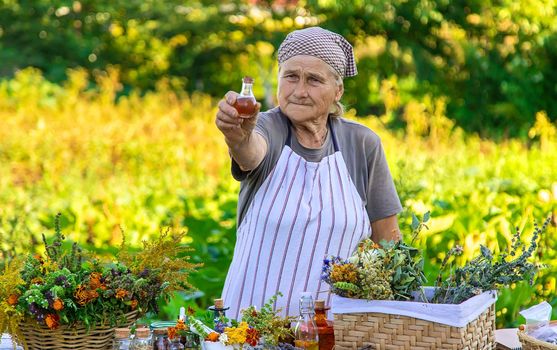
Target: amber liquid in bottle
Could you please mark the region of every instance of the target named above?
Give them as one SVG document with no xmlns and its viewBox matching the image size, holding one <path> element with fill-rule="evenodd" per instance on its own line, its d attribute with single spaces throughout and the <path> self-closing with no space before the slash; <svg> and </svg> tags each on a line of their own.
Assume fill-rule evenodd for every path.
<svg viewBox="0 0 557 350">
<path fill-rule="evenodd" d="M 327 320 L 327 311 L 330 308 L 325 306 L 325 300 L 316 300 L 315 305 L 315 315 L 314 319 L 317 327 L 319 340 L 319 350 L 332 350 L 335 344 L 334 337 L 334 330 L 333 326 L 332 321 Z"/>
<path fill-rule="evenodd" d="M 253 94 L 252 88 L 253 86 L 253 78 L 249 77 L 244 77 L 241 92 L 238 96 L 234 105 L 235 108 L 238 112 L 240 117 L 244 118 L 248 118 L 252 116 L 255 112 L 256 108 L 256 100 Z"/>
<path fill-rule="evenodd" d="M 302 340 L 295 340 L 295 346 L 298 348 L 309 350 L 319 350 L 319 343 L 318 341 Z"/>
</svg>

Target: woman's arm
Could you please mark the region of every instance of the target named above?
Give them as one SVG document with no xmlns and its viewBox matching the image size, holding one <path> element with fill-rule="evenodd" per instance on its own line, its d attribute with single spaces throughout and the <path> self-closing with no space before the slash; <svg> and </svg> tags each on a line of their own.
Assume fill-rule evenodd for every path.
<svg viewBox="0 0 557 350">
<path fill-rule="evenodd" d="M 250 118 L 241 118 L 233 106 L 238 95 L 236 92 L 229 91 L 222 100 L 218 104 L 219 111 L 217 113 L 215 123 L 224 136 L 229 149 L 230 154 L 243 171 L 250 171 L 256 168 L 264 158 L 267 151 L 267 144 L 264 138 L 257 133 L 253 132 L 261 105 L 257 103 L 256 111 Z"/>
<path fill-rule="evenodd" d="M 371 223 L 372 231 L 372 235 L 371 237 L 373 241 L 379 244 L 380 240 L 393 241 L 397 241 L 401 239 L 401 234 L 399 228 L 396 214 L 391 216 L 377 220 Z"/>
</svg>

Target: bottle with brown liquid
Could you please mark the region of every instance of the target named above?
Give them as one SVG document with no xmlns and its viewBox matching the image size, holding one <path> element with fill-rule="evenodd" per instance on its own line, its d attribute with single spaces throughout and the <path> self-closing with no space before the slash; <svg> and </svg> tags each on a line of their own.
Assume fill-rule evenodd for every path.
<svg viewBox="0 0 557 350">
<path fill-rule="evenodd" d="M 238 112 L 240 117 L 247 118 L 251 117 L 255 113 L 256 105 L 256 100 L 253 94 L 252 88 L 254 81 L 252 77 L 247 76 L 243 78 L 242 89 L 235 102 L 234 107 Z"/>
<path fill-rule="evenodd" d="M 335 343 L 334 339 L 334 335 L 333 322 L 327 320 L 327 312 L 330 308 L 325 306 L 325 300 L 316 300 L 315 305 L 315 315 L 314 319 L 317 326 L 319 341 L 319 350 L 332 350 Z"/>
</svg>

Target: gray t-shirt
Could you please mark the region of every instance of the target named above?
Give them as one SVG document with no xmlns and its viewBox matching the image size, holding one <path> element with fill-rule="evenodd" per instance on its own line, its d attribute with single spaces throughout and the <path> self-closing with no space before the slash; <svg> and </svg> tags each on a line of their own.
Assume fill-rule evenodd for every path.
<svg viewBox="0 0 557 350">
<path fill-rule="evenodd" d="M 332 118 L 331 123 L 335 136 L 352 180 L 365 205 L 371 222 L 400 213 L 402 209 L 388 166 L 379 136 L 364 125 L 342 118 Z M 241 184 L 238 205 L 238 225 L 241 223 L 256 193 L 277 163 L 281 154 L 287 138 L 289 123 L 278 107 L 268 111 L 260 113 L 254 131 L 262 135 L 267 142 L 268 148 L 266 156 L 257 168 L 248 172 L 242 171 L 232 158 L 232 174 Z M 319 162 L 325 157 L 334 153 L 334 145 L 330 131 L 322 147 L 318 149 L 308 149 L 300 144 L 292 131 L 291 136 L 291 149 L 309 162 Z"/>
</svg>

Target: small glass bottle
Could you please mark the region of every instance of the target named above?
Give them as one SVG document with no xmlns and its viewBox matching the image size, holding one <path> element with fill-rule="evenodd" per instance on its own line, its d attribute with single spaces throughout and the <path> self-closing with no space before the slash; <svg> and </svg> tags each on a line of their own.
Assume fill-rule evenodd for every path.
<svg viewBox="0 0 557 350">
<path fill-rule="evenodd" d="M 169 344 L 168 349 L 171 350 L 184 350 L 184 345 L 180 342 L 180 338 L 179 337 L 175 337 Z"/>
<path fill-rule="evenodd" d="M 300 301 L 300 315 L 294 330 L 295 340 L 295 346 L 299 348 L 310 350 L 319 350 L 319 340 L 317 327 L 314 318 L 315 315 L 313 299 L 310 292 L 303 292 Z"/>
<path fill-rule="evenodd" d="M 112 349 L 115 350 L 129 350 L 130 348 L 130 330 L 127 328 L 116 328 L 115 331 L 115 337 L 113 341 L 113 345 Z"/>
<path fill-rule="evenodd" d="M 151 350 L 153 349 L 153 345 L 152 340 L 150 336 L 150 330 L 147 328 L 137 328 L 135 333 L 135 337 L 133 339 L 131 343 L 130 350 Z"/>
<path fill-rule="evenodd" d="M 164 327 L 160 327 L 162 328 L 157 328 L 153 329 L 153 349 L 156 350 L 168 350 L 169 343 L 168 336 L 168 328 Z"/>
<path fill-rule="evenodd" d="M 315 300 L 315 315 L 314 319 L 317 327 L 319 339 L 319 350 L 332 350 L 335 345 L 333 324 L 332 321 L 327 320 L 327 312 L 330 308 L 325 306 L 325 300 Z"/>
<path fill-rule="evenodd" d="M 256 100 L 253 93 L 252 89 L 254 81 L 252 77 L 247 76 L 243 78 L 242 89 L 240 93 L 237 97 L 234 107 L 238 112 L 240 117 L 247 118 L 251 117 L 255 113 L 256 105 Z"/>
<path fill-rule="evenodd" d="M 222 299 L 215 299 L 214 301 L 214 305 L 210 307 L 209 306 L 209 310 L 213 311 L 214 315 L 214 327 L 215 331 L 219 333 L 223 333 L 224 332 L 224 328 L 228 326 L 227 322 L 226 321 L 225 312 L 230 308 L 224 306 L 224 300 Z"/>
</svg>

